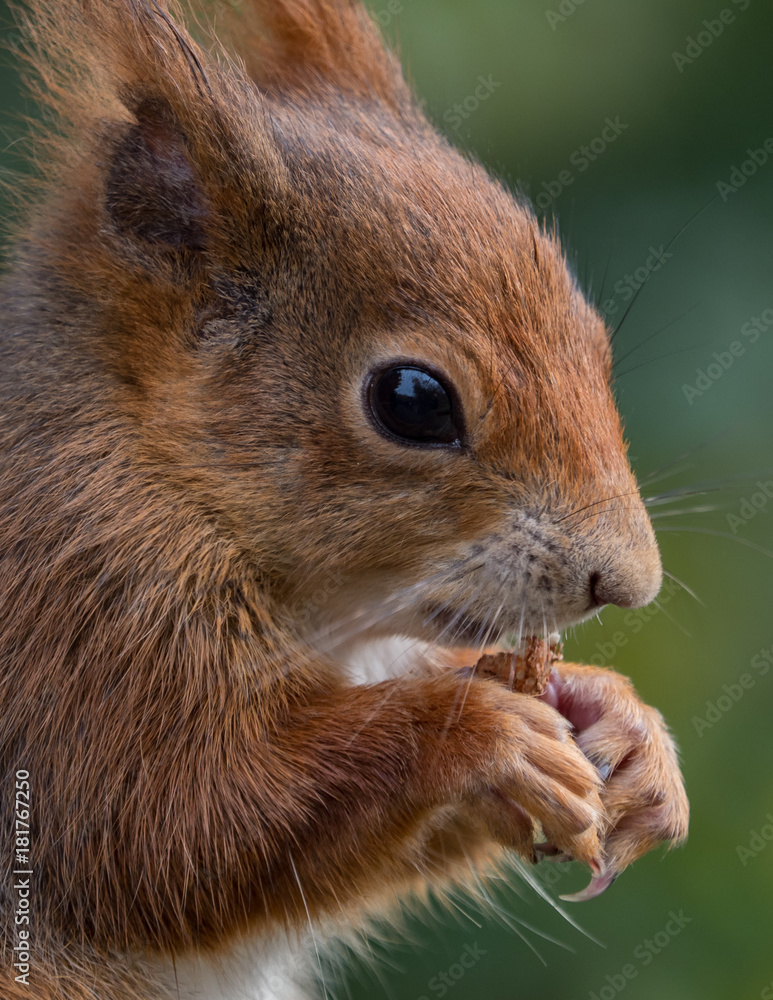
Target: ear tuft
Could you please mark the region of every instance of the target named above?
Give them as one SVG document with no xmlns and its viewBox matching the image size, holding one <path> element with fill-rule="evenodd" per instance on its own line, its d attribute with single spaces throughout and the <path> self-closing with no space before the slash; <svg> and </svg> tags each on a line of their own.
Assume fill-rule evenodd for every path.
<svg viewBox="0 0 773 1000">
<path fill-rule="evenodd" d="M 380 32 L 360 0 L 240 0 L 226 18 L 230 31 L 230 43 L 243 60 L 252 79 L 263 89 L 284 92 L 319 93 L 329 89 L 364 100 L 377 100 L 400 112 L 416 112 L 412 96 L 403 76 L 399 60 L 386 46 Z"/>
<path fill-rule="evenodd" d="M 201 251 L 205 245 L 206 204 L 188 155 L 185 137 L 176 122 L 170 109 L 157 99 L 145 99 L 135 109 L 136 123 L 130 126 L 117 142 L 107 180 L 107 212 L 121 233 L 151 244 L 161 244 L 177 250 Z"/>
</svg>

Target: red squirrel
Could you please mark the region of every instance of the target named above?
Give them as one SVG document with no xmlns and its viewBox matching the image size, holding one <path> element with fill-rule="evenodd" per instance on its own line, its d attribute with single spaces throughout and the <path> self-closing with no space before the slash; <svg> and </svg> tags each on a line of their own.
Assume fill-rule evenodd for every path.
<svg viewBox="0 0 773 1000">
<path fill-rule="evenodd" d="M 570 273 L 556 236 L 539 224 L 529 205 L 448 144 L 428 122 L 365 9 L 353 0 L 245 0 L 217 22 L 220 39 L 171 0 L 32 0 L 24 17 L 33 91 L 50 113 L 34 144 L 42 183 L 24 212 L 0 294 L 0 747 L 2 763 L 2 996 L 7 1000 L 168 1000 L 173 997 L 295 998 L 315 995 L 301 974 L 319 939 L 363 924 L 407 894 L 472 882 L 514 853 L 533 862 L 542 846 L 590 865 L 592 896 L 653 845 L 685 839 L 688 809 L 674 744 L 658 712 L 641 703 L 628 680 L 610 670 L 557 662 L 541 698 L 522 694 L 474 664 L 483 651 L 564 629 L 610 604 L 638 608 L 655 598 L 662 579 L 657 544 L 630 465 L 612 392 L 609 331 Z M 377 642 L 401 641 L 400 669 L 377 671 Z"/>
</svg>

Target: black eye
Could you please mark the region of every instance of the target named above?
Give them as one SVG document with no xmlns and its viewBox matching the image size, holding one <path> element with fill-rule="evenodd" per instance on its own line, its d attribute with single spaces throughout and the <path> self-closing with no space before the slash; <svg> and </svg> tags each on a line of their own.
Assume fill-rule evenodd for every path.
<svg viewBox="0 0 773 1000">
<path fill-rule="evenodd" d="M 462 436 L 453 395 L 436 376 L 421 368 L 401 365 L 392 367 L 377 373 L 371 379 L 368 395 L 368 401 L 377 426 L 392 436 L 415 445 L 434 446 L 459 444 Z"/>
</svg>

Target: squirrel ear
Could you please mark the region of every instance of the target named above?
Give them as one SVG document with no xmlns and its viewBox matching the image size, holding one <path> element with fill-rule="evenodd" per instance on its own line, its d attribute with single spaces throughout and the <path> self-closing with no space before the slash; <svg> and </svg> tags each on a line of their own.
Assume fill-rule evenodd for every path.
<svg viewBox="0 0 773 1000">
<path fill-rule="evenodd" d="M 230 29 L 229 43 L 242 58 L 252 79 L 263 89 L 279 91 L 319 92 L 330 89 L 367 100 L 377 99 L 401 112 L 415 109 L 412 96 L 403 76 L 399 60 L 387 48 L 378 29 L 360 0 L 240 0 L 226 20 Z"/>
<path fill-rule="evenodd" d="M 147 99 L 139 104 L 135 111 L 136 121 L 118 140 L 108 172 L 106 188 L 106 207 L 109 215 L 120 232 L 148 243 L 165 245 L 174 249 L 196 251 L 204 248 L 204 224 L 207 214 L 205 200 L 189 157 L 185 137 L 175 121 L 170 108 L 158 100 Z"/>
<path fill-rule="evenodd" d="M 271 194 L 271 205 L 283 205 L 284 166 L 253 83 L 224 56 L 220 61 L 199 45 L 184 25 L 181 0 L 29 0 L 29 14 L 20 16 L 29 39 L 30 61 L 37 75 L 32 91 L 61 127 L 47 130 L 42 141 L 52 150 L 51 163 L 67 163 L 76 148 L 83 156 L 83 168 L 64 172 L 83 212 L 104 211 L 104 220 L 121 234 L 161 251 L 199 251 L 213 243 L 217 234 L 229 240 L 235 233 L 223 230 L 222 219 L 238 217 L 253 236 L 258 208 Z"/>
</svg>

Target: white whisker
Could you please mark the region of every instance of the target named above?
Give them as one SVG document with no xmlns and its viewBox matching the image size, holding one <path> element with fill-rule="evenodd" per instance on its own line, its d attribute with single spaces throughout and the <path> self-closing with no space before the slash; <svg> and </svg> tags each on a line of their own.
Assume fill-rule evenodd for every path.
<svg viewBox="0 0 773 1000">
<path fill-rule="evenodd" d="M 682 587 L 683 590 L 692 597 L 705 608 L 706 604 L 699 598 L 695 592 L 680 579 L 670 572 L 664 569 L 664 575 Z"/>
<path fill-rule="evenodd" d="M 600 947 L 605 948 L 604 944 L 575 921 L 555 899 L 542 886 L 522 859 L 513 856 L 511 864 L 525 882 L 545 901 L 573 927 L 589 940 Z"/>
<path fill-rule="evenodd" d="M 318 946 L 310 913 L 306 899 L 293 857 L 288 851 L 288 856 L 296 881 L 298 885 L 308 922 L 313 945 L 315 951 L 320 977 L 320 982 L 325 1000 L 330 996 L 326 986 L 320 951 Z"/>
<path fill-rule="evenodd" d="M 693 638 L 692 634 L 679 623 L 665 608 L 657 599 L 652 602 L 664 615 L 667 618 L 687 637 L 692 639 Z"/>
<path fill-rule="evenodd" d="M 652 521 L 658 520 L 663 518 L 684 515 L 715 512 L 727 508 L 717 505 L 713 505 L 709 506 L 706 505 L 702 506 L 697 506 L 690 508 L 681 508 L 674 510 L 657 512 L 650 515 Z"/>
</svg>

